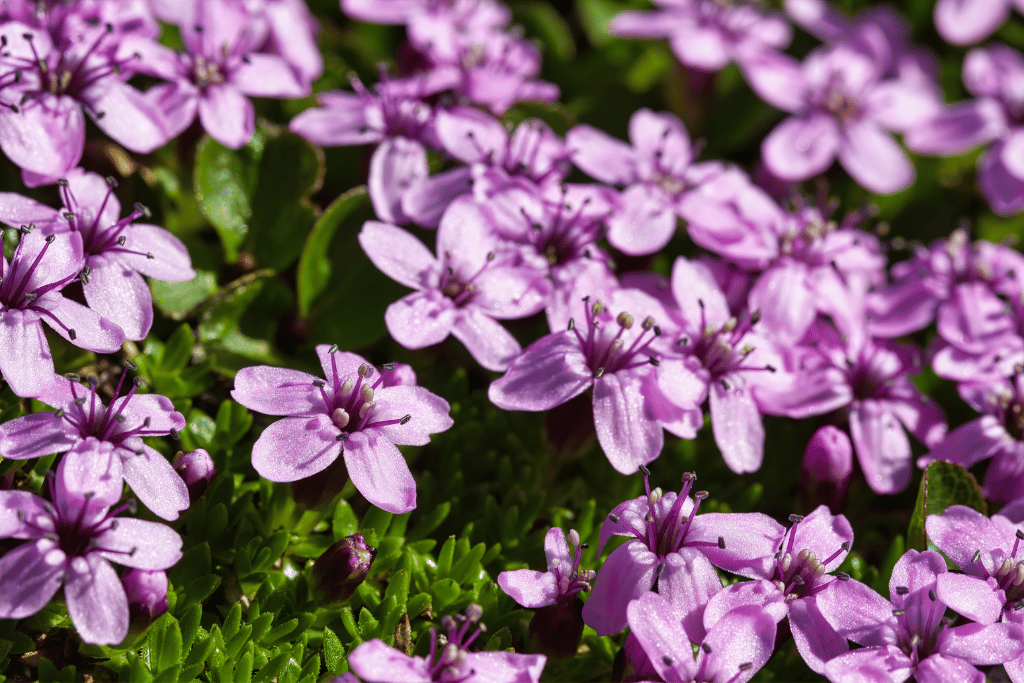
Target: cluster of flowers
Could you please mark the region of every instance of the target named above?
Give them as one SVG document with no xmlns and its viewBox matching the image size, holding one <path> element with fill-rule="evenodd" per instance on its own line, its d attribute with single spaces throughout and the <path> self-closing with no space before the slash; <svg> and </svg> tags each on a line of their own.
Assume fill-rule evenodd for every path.
<svg viewBox="0 0 1024 683">
<path fill-rule="evenodd" d="M 173 464 L 143 439 L 176 434 L 186 423 L 166 397 L 138 392 L 142 385 L 138 380 L 121 396 L 127 374 L 122 374 L 107 406 L 100 395 L 107 389 L 96 377 L 57 376 L 42 322 L 75 346 L 102 353 L 117 353 L 125 340 L 144 340 L 153 322 L 152 297 L 144 276 L 175 282 L 195 277 L 186 246 L 166 229 L 137 221 L 150 213 L 138 204 L 123 218 L 113 181 L 79 168 L 85 141 L 85 112 L 103 132 L 133 152 L 149 153 L 183 132 L 197 116 L 212 136 L 231 148 L 246 144 L 254 132 L 254 111 L 246 96 L 293 97 L 304 95 L 322 70 L 313 22 L 302 0 L 164 2 L 160 0 L 45 2 L 13 0 L 0 7 L 0 150 L 21 169 L 26 186 L 58 184 L 62 206 L 56 209 L 15 193 L 0 193 L 0 222 L 13 228 L 14 252 L 0 262 L 0 373 L 17 396 L 37 399 L 57 411 L 30 414 L 0 425 L 0 456 L 28 460 L 62 453 L 44 496 L 16 490 L 0 490 L 0 537 L 28 540 L 0 558 L 0 617 L 18 619 L 40 611 L 62 586 L 72 620 L 85 642 L 116 645 L 126 638 L 131 610 L 153 615 L 166 609 L 167 578 L 163 571 L 181 558 L 182 539 L 169 526 L 121 516 L 135 509 L 134 498 L 122 503 L 125 484 L 153 514 L 174 521 L 215 474 L 210 456 L 201 450 L 179 455 Z M 178 25 L 184 50 L 177 52 L 159 44 L 160 19 Z M 128 82 L 138 74 L 154 77 L 157 83 L 143 92 Z M 111 561 L 132 568 L 119 577 Z"/>
<path fill-rule="evenodd" d="M 581 544 L 577 532 L 551 528 L 544 541 L 549 571 L 519 570 L 500 573 L 498 583 L 517 603 L 537 611 L 529 625 L 534 646 L 553 657 L 573 657 L 586 622 L 602 636 L 630 628 L 623 647 L 624 659 L 619 680 L 741 683 L 751 679 L 771 658 L 781 628 L 787 626 L 807 666 L 834 682 L 915 680 L 930 683 L 986 680 L 978 666 L 1003 665 L 1014 682 L 1024 676 L 1024 625 L 1020 608 L 1024 601 L 1024 559 L 1017 559 L 1024 536 L 1020 504 L 990 518 L 959 504 L 926 519 L 927 536 L 958 567 L 952 572 L 939 552 L 909 550 L 893 566 L 888 599 L 840 569 L 855 538 L 848 520 L 820 506 L 807 516 L 791 515 L 788 529 L 761 513 L 697 513 L 707 491 L 690 492 L 696 477 L 688 472 L 679 493 L 651 490 L 644 470 L 646 494 L 615 507 L 601 527 L 601 546 L 615 535 L 629 538 L 610 554 L 598 573 L 580 569 Z M 374 682 L 479 681 L 537 681 L 546 656 L 496 652 L 470 653 L 467 648 L 483 627 L 466 639 L 469 626 L 480 618 L 479 608 L 470 605 L 465 617 L 444 617 L 449 640 L 439 646 L 434 633 L 428 658 L 408 657 L 377 639 L 360 645 L 350 654 L 349 665 L 361 679 Z M 725 587 L 716 567 L 740 578 Z M 338 683 L 355 683 L 359 679 L 347 673 Z M 585 605 L 578 596 L 594 587 Z"/>
</svg>

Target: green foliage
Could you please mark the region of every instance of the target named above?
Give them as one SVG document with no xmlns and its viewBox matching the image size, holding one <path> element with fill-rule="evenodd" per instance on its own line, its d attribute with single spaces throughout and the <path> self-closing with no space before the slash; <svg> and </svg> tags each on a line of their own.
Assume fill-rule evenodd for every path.
<svg viewBox="0 0 1024 683">
<path fill-rule="evenodd" d="M 955 505 L 965 505 L 987 515 L 987 504 L 983 493 L 974 476 L 960 465 L 944 461 L 936 461 L 927 466 L 923 475 L 907 533 L 910 547 L 919 550 L 927 550 L 928 546 L 925 531 L 925 519 L 928 515 L 939 514 L 948 507 Z"/>
</svg>

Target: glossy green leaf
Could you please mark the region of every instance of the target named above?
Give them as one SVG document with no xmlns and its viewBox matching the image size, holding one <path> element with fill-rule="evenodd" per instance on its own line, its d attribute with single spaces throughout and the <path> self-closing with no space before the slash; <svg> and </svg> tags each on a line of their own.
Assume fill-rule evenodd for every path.
<svg viewBox="0 0 1024 683">
<path fill-rule="evenodd" d="M 987 503 L 975 477 L 960 465 L 944 461 L 929 463 L 924 472 L 908 530 L 908 547 L 922 551 L 928 548 L 925 530 L 925 520 L 928 515 L 938 514 L 952 505 L 965 505 L 987 515 Z"/>
<path fill-rule="evenodd" d="M 252 211 L 250 203 L 250 187 L 247 176 L 247 161 L 240 152 L 229 149 L 207 136 L 200 143 L 197 150 L 194 180 L 195 190 L 200 209 L 217 231 L 229 261 L 235 261 L 248 232 Z"/>
</svg>

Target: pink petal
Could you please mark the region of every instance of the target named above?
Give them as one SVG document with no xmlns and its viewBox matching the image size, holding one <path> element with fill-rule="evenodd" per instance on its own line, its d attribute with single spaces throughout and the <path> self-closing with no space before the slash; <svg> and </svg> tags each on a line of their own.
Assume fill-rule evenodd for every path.
<svg viewBox="0 0 1024 683">
<path fill-rule="evenodd" d="M 761 513 L 706 513 L 695 516 L 683 543 L 689 547 L 699 543 L 702 552 L 713 564 L 729 572 L 750 578 L 766 578 L 771 576 L 775 565 L 774 555 L 783 539 L 784 528 L 771 518 Z"/>
<path fill-rule="evenodd" d="M 642 379 L 628 371 L 604 375 L 594 381 L 593 411 L 595 427 L 600 445 L 614 468 L 622 474 L 634 474 L 641 464 L 647 463 L 658 457 L 663 447 L 664 437 L 662 425 L 650 416 L 645 406 L 645 399 L 641 389 Z"/>
<path fill-rule="evenodd" d="M 627 626 L 627 605 L 633 600 L 650 591 L 656 578 L 656 568 L 659 562 L 658 557 L 638 541 L 629 541 L 614 550 L 605 561 L 595 581 L 590 595 L 583 608 L 584 622 L 594 628 L 599 636 L 619 632 Z"/>
<path fill-rule="evenodd" d="M 402 212 L 414 221 L 419 227 L 436 228 L 439 224 L 444 211 L 457 198 L 470 193 L 472 189 L 472 167 L 460 166 L 423 179 L 411 187 L 403 194 L 401 202 Z"/>
<path fill-rule="evenodd" d="M 647 592 L 627 606 L 627 617 L 631 632 L 640 643 L 662 680 L 686 680 L 696 675 L 697 667 L 687 638 L 687 634 L 683 632 L 678 619 L 667 600 L 659 594 Z"/>
<path fill-rule="evenodd" d="M 343 454 L 350 479 L 360 493 L 372 504 L 384 510 L 397 514 L 408 512 L 416 507 L 416 485 L 407 464 L 395 445 L 374 430 L 351 433 L 344 443 Z"/>
<path fill-rule="evenodd" d="M 573 560 L 570 554 L 568 544 L 564 533 L 560 527 L 552 527 L 545 535 L 544 547 L 545 549 L 545 555 L 549 571 L 560 565 L 565 566 L 571 566 Z"/>
<path fill-rule="evenodd" d="M 715 672 L 714 679 L 744 683 L 749 680 L 766 664 L 774 649 L 776 630 L 773 618 L 758 606 L 743 606 L 736 609 L 723 617 L 710 631 L 702 644 L 712 648 L 706 660 L 708 673 Z"/>
<path fill-rule="evenodd" d="M 1024 631 L 1019 624 L 1009 623 L 1001 623 L 987 624 L 972 623 L 944 629 L 940 632 L 936 648 L 945 655 L 961 659 L 976 665 L 992 665 L 1015 659 L 1024 653 Z"/>
<path fill-rule="evenodd" d="M 465 266 L 467 270 L 466 276 L 475 273 L 489 261 L 488 254 L 494 251 L 495 239 L 491 234 L 489 221 L 481 206 L 468 196 L 455 201 L 445 213 L 438 228 L 436 252 L 439 258 L 447 259 L 450 253 L 453 267 Z"/>
<path fill-rule="evenodd" d="M 374 152 L 371 158 L 368 180 L 370 198 L 377 216 L 380 220 L 392 223 L 403 223 L 408 221 L 408 217 L 402 212 L 401 204 L 404 193 L 429 175 L 426 153 L 422 143 L 401 137 L 384 139 Z"/>
<path fill-rule="evenodd" d="M 306 478 L 323 470 L 336 460 L 341 453 L 342 443 L 336 439 L 339 431 L 325 414 L 309 417 L 288 417 L 273 423 L 263 432 L 253 446 L 252 455 L 253 466 L 261 476 L 272 481 L 290 482 Z"/>
<path fill-rule="evenodd" d="M 553 573 L 524 569 L 512 571 L 507 571 L 499 573 L 497 581 L 502 590 L 520 605 L 527 608 L 534 609 L 554 604 L 559 594 L 557 578 Z"/>
<path fill-rule="evenodd" d="M 832 163 L 840 148 L 840 130 L 834 118 L 822 115 L 815 115 L 808 117 L 792 117 L 788 118 L 775 127 L 762 142 L 762 155 L 765 165 L 779 178 L 790 181 L 803 180 L 824 172 Z"/>
<path fill-rule="evenodd" d="M 905 142 L 910 149 L 921 153 L 946 156 L 963 154 L 980 145 L 988 143 L 1000 136 L 1008 128 L 1001 105 L 993 99 L 986 98 L 978 100 L 959 103 L 950 106 L 944 111 L 908 130 L 904 136 Z"/>
<path fill-rule="evenodd" d="M 426 445 L 430 440 L 430 435 L 448 430 L 453 424 L 453 419 L 449 416 L 450 406 L 447 401 L 423 387 L 400 385 L 380 388 L 375 391 L 373 400 L 376 404 L 371 417 L 371 422 L 394 420 L 401 420 L 406 414 L 412 417 L 406 424 L 396 424 L 375 428 L 389 440 L 398 445 Z"/>
<path fill-rule="evenodd" d="M 786 54 L 768 50 L 760 50 L 743 58 L 740 63 L 743 73 L 751 87 L 761 98 L 773 106 L 784 111 L 795 113 L 805 108 L 808 95 L 808 84 L 800 63 Z"/>
<path fill-rule="evenodd" d="M 851 683 L 900 683 L 908 679 L 914 671 L 912 662 L 896 645 L 882 646 L 859 649 L 840 655 L 826 663 L 824 674 L 832 680 L 839 680 Z"/>
<path fill-rule="evenodd" d="M 827 662 L 833 658 L 842 655 L 850 649 L 847 639 L 836 632 L 823 616 L 818 608 L 815 597 L 794 600 L 789 606 L 789 623 L 797 648 L 805 663 L 816 673 L 823 674 Z"/>
<path fill-rule="evenodd" d="M 433 680 L 428 663 L 421 657 L 410 657 L 378 639 L 374 639 L 363 643 L 354 649 L 348 657 L 348 664 L 361 678 L 371 682 L 408 683 L 428 683 Z M 346 0 L 348 5 L 356 0 Z"/>
<path fill-rule="evenodd" d="M 79 163 L 84 148 L 85 132 L 85 120 L 78 102 L 67 96 L 42 95 L 27 102 L 16 114 L 5 107 L 0 110 L 0 148 L 16 164 L 26 171 L 53 178 L 63 177 Z"/>
<path fill-rule="evenodd" d="M 960 683 L 984 683 L 986 677 L 984 673 L 962 659 L 954 657 L 948 657 L 941 653 L 936 652 L 919 662 L 914 672 L 914 680 L 918 683 L 946 683 L 950 681 L 956 681 Z"/>
<path fill-rule="evenodd" d="M 1004 547 L 1006 540 L 998 528 L 989 518 L 973 509 L 963 505 L 954 505 L 947 508 L 940 514 L 926 516 L 925 527 L 929 540 L 934 544 L 961 569 L 972 574 L 985 576 L 998 568 L 992 563 L 990 551 Z M 972 558 L 978 550 L 982 551 L 982 559 L 986 571 L 980 572 Z"/>
<path fill-rule="evenodd" d="M 21 619 L 36 613 L 44 607 L 61 587 L 65 556 L 52 541 L 45 539 L 37 541 L 29 541 L 7 552 L 0 560 L 0 619 Z"/>
<path fill-rule="evenodd" d="M 668 554 L 665 558 L 665 567 L 658 580 L 658 593 L 668 599 L 677 618 L 681 623 L 690 641 L 699 642 L 703 640 L 705 635 L 705 609 L 712 598 L 723 590 L 721 579 L 711 563 L 701 552 L 693 548 L 682 548 L 677 552 Z"/>
<path fill-rule="evenodd" d="M 309 88 L 299 81 L 290 65 L 281 56 L 254 52 L 246 54 L 246 61 L 231 74 L 231 83 L 246 95 L 253 97 L 292 98 L 302 97 L 309 94 Z"/>
<path fill-rule="evenodd" d="M 198 101 L 198 114 L 203 127 L 210 136 L 223 145 L 232 149 L 239 149 L 251 139 L 254 133 L 255 117 L 253 106 L 249 99 L 234 88 L 226 85 L 208 85 Z"/>
<path fill-rule="evenodd" d="M 892 603 L 867 586 L 853 579 L 832 581 L 825 590 L 819 593 L 815 598 L 820 612 L 839 635 L 865 647 L 886 646 L 886 635 L 892 635 Z"/>
<path fill-rule="evenodd" d="M 389 305 L 385 312 L 385 320 L 388 331 L 397 342 L 406 348 L 417 349 L 440 343 L 452 332 L 458 312 L 451 300 L 436 291 L 415 292 Z"/>
<path fill-rule="evenodd" d="M 1006 21 L 1010 12 L 1009 0 L 937 0 L 934 10 L 934 21 L 939 34 L 948 42 L 958 45 L 968 45 L 979 42 L 987 37 Z"/>
<path fill-rule="evenodd" d="M 793 344 L 803 337 L 816 315 L 817 309 L 808 281 L 808 268 L 806 264 L 792 259 L 780 259 L 773 267 L 761 274 L 748 295 L 748 304 L 751 311 L 760 310 L 763 323 L 777 336 Z"/>
<path fill-rule="evenodd" d="M 374 221 L 366 221 L 358 237 L 361 246 L 374 265 L 390 278 L 410 288 L 421 289 L 428 287 L 427 280 L 436 263 L 435 257 L 420 241 L 407 231 L 396 226 Z"/>
<path fill-rule="evenodd" d="M 626 184 L 639 180 L 636 169 L 635 154 L 630 145 L 612 137 L 597 128 L 584 124 L 573 127 L 566 135 L 566 144 L 572 156 L 573 163 L 589 175 L 608 184 Z"/>
<path fill-rule="evenodd" d="M 988 201 L 994 212 L 1003 216 L 1008 216 L 1019 212 L 1024 206 L 1024 180 L 1010 172 L 1002 158 L 1003 143 L 999 140 L 978 161 L 978 180 L 982 193 Z"/>
<path fill-rule="evenodd" d="M 142 454 L 123 455 L 122 459 L 124 479 L 141 502 L 155 514 L 163 519 L 172 520 L 177 519 L 179 512 L 189 509 L 190 501 L 187 488 L 184 482 L 164 456 L 151 447 L 145 445 L 141 448 Z M 166 567 L 152 567 L 158 569 Z"/>
<path fill-rule="evenodd" d="M 740 378 L 729 377 L 730 388 L 726 389 L 719 383 L 714 383 L 709 387 L 710 409 L 715 440 L 727 465 L 733 471 L 737 473 L 753 472 L 759 470 L 764 454 L 764 441 L 765 435 L 762 417 L 755 401 L 747 387 L 734 385 Z"/>
<path fill-rule="evenodd" d="M 612 245 L 624 253 L 631 255 L 641 255 L 653 253 L 664 247 L 675 233 L 677 219 L 673 200 L 671 196 L 659 186 L 649 183 L 632 185 L 622 193 L 621 200 L 623 208 L 608 219 L 608 238 Z"/>
<path fill-rule="evenodd" d="M 1005 601 L 1003 592 L 994 590 L 992 585 L 980 578 L 963 574 L 944 573 L 936 577 L 935 590 L 939 600 L 949 608 L 973 621 L 984 624 L 991 624 L 997 621 L 1001 615 Z"/>
<path fill-rule="evenodd" d="M 61 419 L 53 413 L 46 412 L 32 414 L 17 418 L 0 425 L 0 457 L 20 460 L 43 457 L 67 451 L 76 445 L 80 439 L 77 430 L 73 429 L 66 420 Z"/>
<path fill-rule="evenodd" d="M 435 126 L 438 137 L 447 152 L 457 159 L 467 164 L 480 163 L 491 165 L 501 165 L 504 161 L 508 145 L 508 133 L 500 121 L 493 116 L 480 110 L 467 107 L 457 107 L 449 110 L 439 109 L 436 116 Z"/>
<path fill-rule="evenodd" d="M 708 269 L 701 263 L 689 261 L 679 256 L 673 265 L 671 281 L 672 290 L 683 318 L 687 324 L 687 329 L 695 333 L 703 333 L 703 327 L 711 326 L 719 327 L 731 317 L 729 307 L 724 295 Z"/>
<path fill-rule="evenodd" d="M 231 394 L 233 399 L 249 409 L 268 415 L 281 415 L 314 414 L 323 410 L 323 400 L 319 391 L 313 384 L 317 378 L 301 371 L 269 366 L 254 366 L 240 369 L 235 377 L 234 388 Z"/>
<path fill-rule="evenodd" d="M 370 125 L 367 119 L 367 105 L 357 93 L 338 91 L 331 91 L 328 98 L 321 94 L 321 107 L 308 109 L 291 119 L 288 129 L 316 144 L 324 146 L 347 146 L 368 144 L 381 141 L 383 132 L 377 127 Z"/>
<path fill-rule="evenodd" d="M 904 189 L 914 182 L 915 174 L 913 166 L 902 150 L 892 137 L 871 121 L 847 122 L 838 152 L 840 163 L 861 186 L 873 192 L 887 194 Z"/>
<path fill-rule="evenodd" d="M 485 368 L 498 372 L 504 371 L 512 360 L 516 358 L 522 351 L 518 342 L 503 326 L 475 307 L 468 307 L 458 311 L 451 329 L 451 334 L 462 342 L 476 361 Z"/>
<path fill-rule="evenodd" d="M 105 353 L 112 353 L 119 350 L 125 339 L 125 335 L 121 328 L 114 323 L 102 317 L 96 312 L 55 292 L 49 292 L 35 301 L 36 305 L 47 308 L 53 317 L 43 316 L 44 320 L 60 335 L 77 346 L 90 350 Z"/>
<path fill-rule="evenodd" d="M 857 456 L 869 485 L 876 493 L 894 493 L 902 490 L 909 484 L 912 468 L 910 443 L 903 426 L 892 412 L 886 410 L 880 402 L 871 399 L 852 403 L 850 415 L 850 429 Z"/>
<path fill-rule="evenodd" d="M 564 332 L 544 336 L 532 344 L 510 363 L 506 374 L 491 384 L 488 393 L 490 400 L 497 406 L 506 410 L 523 410 L 538 411 L 547 410 L 563 403 L 584 392 L 593 383 L 593 374 L 586 365 L 586 361 L 572 332 Z"/>
<path fill-rule="evenodd" d="M 52 357 L 37 313 L 13 309 L 0 312 L 0 347 L 6 350 L 0 357 L 0 369 L 5 380 L 15 394 L 24 397 L 39 395 L 53 379 L 54 369 Z"/>
<path fill-rule="evenodd" d="M 158 570 L 170 568 L 182 557 L 182 538 L 167 525 L 133 518 L 118 518 L 117 525 L 97 536 L 96 540 L 98 549 L 102 549 L 101 554 L 109 560 L 122 565 L 147 570 Z"/>
<path fill-rule="evenodd" d="M 136 254 L 120 253 L 117 257 L 145 276 L 170 282 L 182 282 L 190 280 L 196 276 L 187 248 L 181 241 L 169 231 L 154 225 L 134 223 L 125 230 L 126 248 L 141 253 Z M 149 254 L 153 254 L 153 258 L 149 258 Z"/>
<path fill-rule="evenodd" d="M 149 96 L 114 78 L 105 78 L 95 85 L 88 88 L 80 97 L 89 107 L 90 111 L 95 113 L 94 122 L 105 133 L 131 151 L 144 154 L 152 152 L 168 142 L 172 136 L 166 125 L 162 110 Z"/>
<path fill-rule="evenodd" d="M 86 643 L 101 645 L 117 645 L 126 637 L 128 628 L 129 616 L 127 596 L 116 572 L 106 559 L 93 552 L 87 556 L 72 559 L 69 563 L 72 571 L 64 586 L 64 593 L 71 619 L 78 633 Z"/>
<path fill-rule="evenodd" d="M 83 291 L 89 307 L 101 316 L 121 328 L 126 338 L 135 341 L 140 341 L 146 337 L 153 321 L 152 297 L 148 285 L 139 274 L 110 255 L 91 256 L 87 263 L 90 269 L 88 284 L 83 284 Z"/>
<path fill-rule="evenodd" d="M 694 156 L 689 137 L 685 127 L 678 117 L 669 113 L 656 113 L 646 108 L 641 108 L 632 114 L 629 125 L 629 136 L 639 158 L 645 167 L 642 179 L 652 180 L 654 168 L 658 168 L 669 175 L 681 177 L 691 163 Z"/>
</svg>

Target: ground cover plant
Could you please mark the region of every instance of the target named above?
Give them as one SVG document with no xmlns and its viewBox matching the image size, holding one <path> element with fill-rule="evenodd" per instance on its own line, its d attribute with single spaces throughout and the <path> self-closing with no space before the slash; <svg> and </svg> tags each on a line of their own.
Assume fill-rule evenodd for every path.
<svg viewBox="0 0 1024 683">
<path fill-rule="evenodd" d="M 617 681 L 1024 681 L 1024 257 L 1017 248 L 1024 216 L 1024 4 L 1007 0 L 908 0 L 897 7 L 860 1 L 582 0 L 10 0 L 0 4 L 0 620 L 1 680 L 442 682 Z"/>
</svg>

